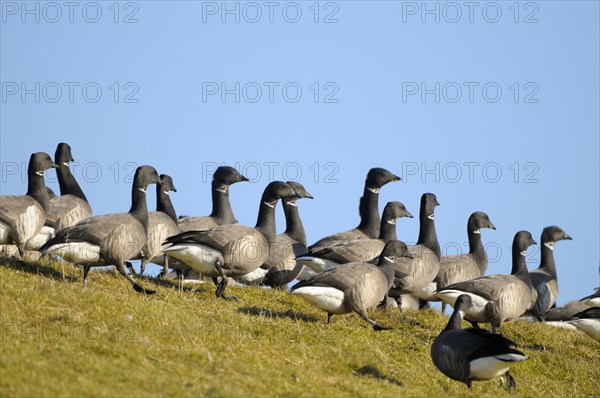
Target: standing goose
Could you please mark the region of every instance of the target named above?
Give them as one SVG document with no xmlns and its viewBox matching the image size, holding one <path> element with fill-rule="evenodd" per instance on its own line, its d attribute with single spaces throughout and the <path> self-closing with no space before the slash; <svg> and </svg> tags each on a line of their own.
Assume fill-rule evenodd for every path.
<svg viewBox="0 0 600 398">
<path fill-rule="evenodd" d="M 434 279 L 438 273 L 440 261 L 441 253 L 434 222 L 434 212 L 439 203 L 435 195 L 431 193 L 426 193 L 422 195 L 420 203 L 420 227 L 418 240 L 416 245 L 408 247 L 413 258 L 404 260 L 396 263 L 396 270 L 397 274 L 394 281 L 393 287 L 390 292 L 391 297 L 401 300 L 401 295 L 406 294 L 412 294 L 425 301 L 430 295 L 426 288 Z"/>
<path fill-rule="evenodd" d="M 431 357 L 434 364 L 443 374 L 454 380 L 465 383 L 470 390 L 474 381 L 488 380 L 505 375 L 508 390 L 514 389 L 517 385 L 509 371 L 509 367 L 528 358 L 525 354 L 514 348 L 515 343 L 498 334 L 491 333 L 481 329 L 461 329 L 462 314 L 471 307 L 471 297 L 463 294 L 457 298 L 453 313 L 446 327 L 435 339 L 431 348 Z"/>
<path fill-rule="evenodd" d="M 540 266 L 530 273 L 531 281 L 537 293 L 537 298 L 528 312 L 535 317 L 540 322 L 544 320 L 544 315 L 554 304 L 558 295 L 558 285 L 556 268 L 554 258 L 554 243 L 561 240 L 571 240 L 573 239 L 560 228 L 556 226 L 551 226 L 544 228 L 541 237 L 541 259 Z"/>
<path fill-rule="evenodd" d="M 141 251 L 138 259 L 142 260 L 140 268 L 140 276 L 144 273 L 146 265 L 155 257 L 161 254 L 162 243 L 169 237 L 178 234 L 177 223 L 177 216 L 169 195 L 170 191 L 177 192 L 172 179 L 169 175 L 161 174 L 159 177 L 159 182 L 156 187 L 156 192 L 157 196 L 156 203 L 156 211 L 149 213 L 147 240 Z M 168 259 L 167 257 L 163 274 L 165 276 L 168 272 Z"/>
<path fill-rule="evenodd" d="M 235 278 L 253 271 L 260 267 L 268 258 L 276 240 L 275 208 L 278 200 L 285 197 L 290 197 L 295 195 L 294 191 L 287 183 L 276 181 L 270 183 L 266 188 L 261 198 L 257 222 L 254 228 L 236 224 L 224 225 L 203 231 L 189 231 L 170 237 L 165 242 L 172 245 L 162 250 L 166 254 L 182 261 L 189 266 L 207 276 L 212 277 L 215 282 L 217 277 L 221 277 L 221 281 L 217 285 L 216 296 L 228 300 L 236 300 L 235 298 L 226 296 L 224 291 L 228 283 L 228 276 Z"/>
<path fill-rule="evenodd" d="M 578 329 L 582 331 L 590 337 L 596 341 L 600 341 L 600 308 L 596 307 L 592 307 L 585 310 L 574 315 L 572 319 L 567 322 L 574 326 Z"/>
<path fill-rule="evenodd" d="M 71 151 L 71 147 L 65 143 L 60 143 L 57 147 L 55 154 L 55 161 L 58 166 L 57 173 L 60 190 L 60 196 L 54 198 L 50 200 L 50 209 L 47 215 L 46 225 L 54 228 L 54 234 L 65 228 L 74 225 L 84 219 L 92 216 L 92 210 L 86 197 L 69 168 L 69 163 L 74 161 Z"/>
<path fill-rule="evenodd" d="M 521 316 L 532 304 L 535 294 L 526 264 L 526 253 L 528 248 L 536 243 L 528 231 L 519 231 L 514 238 L 512 248 L 512 270 L 511 275 L 494 274 L 477 278 L 472 280 L 451 285 L 437 292 L 437 296 L 444 302 L 453 306 L 460 295 L 465 294 L 471 296 L 472 304 L 466 312 L 465 319 L 473 323 L 491 323 L 494 334 L 503 322 Z"/>
<path fill-rule="evenodd" d="M 87 286 L 87 277 L 91 267 L 100 266 L 115 265 L 120 273 L 131 283 L 135 291 L 151 294 L 155 291 L 145 289 L 125 271 L 126 262 L 138 254 L 146 242 L 148 229 L 148 213 L 146 201 L 146 192 L 148 185 L 159 183 L 159 177 L 155 169 L 150 166 L 142 166 L 137 168 L 134 178 L 132 189 L 132 204 L 128 213 L 109 214 L 91 217 L 61 231 L 52 239 L 42 246 L 41 250 L 42 254 L 57 254 L 67 261 L 84 266 L 84 286 Z"/>
<path fill-rule="evenodd" d="M 392 284 L 394 277 L 394 265 L 400 258 L 410 258 L 411 256 L 405 244 L 401 241 L 393 240 L 387 243 L 380 256 L 378 266 L 370 263 L 358 262 L 348 263 L 317 275 L 313 278 L 298 283 L 292 287 L 291 292 L 303 298 L 313 305 L 327 312 L 329 324 L 334 314 L 343 314 L 355 312 L 364 320 L 372 325 L 375 331 L 392 329 L 379 324 L 368 317 L 367 310 L 387 299 L 387 293 Z"/>
<path fill-rule="evenodd" d="M 238 182 L 250 181 L 234 168 L 229 166 L 221 166 L 214 172 L 211 185 L 212 205 L 212 213 L 208 216 L 193 216 L 181 217 L 178 221 L 178 230 L 180 233 L 190 231 L 210 229 L 222 225 L 238 223 L 233 213 L 229 197 L 229 192 L 230 186 Z M 180 276 L 182 270 L 188 268 L 185 264 L 176 259 L 170 259 L 169 266 L 177 271 Z M 166 262 L 163 254 L 154 258 L 153 262 L 164 267 Z"/>
<path fill-rule="evenodd" d="M 298 257 L 297 261 L 303 265 L 310 268 L 316 273 L 322 272 L 336 267 L 342 264 L 352 262 L 370 262 L 379 256 L 387 242 L 397 239 L 396 230 L 396 219 L 404 217 L 412 218 L 413 216 L 409 213 L 401 202 L 395 201 L 386 203 L 383 213 L 379 236 L 377 239 L 358 239 L 342 242 L 322 249 L 317 251 L 311 251 Z"/>
<path fill-rule="evenodd" d="M 334 234 L 321 239 L 308 248 L 311 251 L 317 251 L 340 241 L 344 241 L 356 239 L 372 239 L 377 238 L 380 230 L 380 219 L 378 207 L 378 202 L 379 192 L 382 187 L 390 182 L 400 181 L 400 178 L 387 170 L 382 168 L 372 168 L 368 173 L 366 178 L 363 195 L 360 200 L 359 209 L 361 220 L 359 225 L 355 228 L 351 230 Z"/>
<path fill-rule="evenodd" d="M 296 195 L 291 197 L 282 198 L 282 202 L 286 221 L 286 229 L 284 233 L 277 235 L 274 248 L 272 255 L 261 267 L 252 273 L 244 275 L 238 281 L 245 283 L 262 283 L 270 287 L 282 289 L 290 282 L 297 277 L 301 270 L 302 266 L 295 261 L 296 256 L 305 253 L 307 244 L 305 231 L 299 215 L 297 200 L 301 198 L 306 198 L 313 199 L 312 195 L 307 192 L 303 185 L 297 182 L 289 181 L 286 183 L 291 186 Z M 246 277 L 252 274 L 256 274 L 252 277 Z"/>
<path fill-rule="evenodd" d="M 57 167 L 48 154 L 43 152 L 37 152 L 30 156 L 28 168 L 28 189 L 26 195 L 1 195 L 0 200 L 0 244 L 16 244 L 21 258 L 28 244 L 41 230 L 46 220 L 46 214 L 49 208 L 48 194 L 44 181 L 44 174 L 47 169 Z"/>
<path fill-rule="evenodd" d="M 461 255 L 447 256 L 442 257 L 440 263 L 440 268 L 434 282 L 437 284 L 436 289 L 442 289 L 452 284 L 467 281 L 484 275 L 488 265 L 488 260 L 486 252 L 481 240 L 481 229 L 484 228 L 496 229 L 486 213 L 477 211 L 471 214 L 468 220 L 467 228 L 469 243 L 469 253 Z M 446 304 L 442 302 L 442 313 L 444 313 Z"/>
</svg>

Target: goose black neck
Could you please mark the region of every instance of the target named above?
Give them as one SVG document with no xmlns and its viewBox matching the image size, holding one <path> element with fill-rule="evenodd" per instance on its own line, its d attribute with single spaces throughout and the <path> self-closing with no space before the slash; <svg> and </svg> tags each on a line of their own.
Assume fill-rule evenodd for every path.
<svg viewBox="0 0 600 398">
<path fill-rule="evenodd" d="M 87 202 L 87 199 L 80 186 L 71 172 L 69 166 L 57 161 L 59 168 L 57 169 L 57 173 L 60 190 L 60 194 L 64 195 L 68 194 L 76 196 L 82 199 Z"/>
<path fill-rule="evenodd" d="M 380 219 L 378 205 L 378 193 L 371 192 L 366 186 L 365 188 L 360 203 L 359 210 L 361 221 L 357 228 L 371 238 L 377 238 L 380 231 Z"/>
<path fill-rule="evenodd" d="M 255 228 L 261 232 L 267 239 L 268 242 L 274 242 L 276 235 L 275 212 L 275 207 L 278 201 L 267 197 L 264 193 L 260 203 L 258 216 Z"/>
<path fill-rule="evenodd" d="M 229 186 L 221 183 L 215 182 L 213 179 L 212 185 L 212 211 L 210 216 L 219 220 L 219 224 L 230 224 L 235 222 L 235 217 L 232 210 L 229 198 Z"/>
<path fill-rule="evenodd" d="M 28 173 L 28 189 L 26 195 L 30 196 L 40 203 L 45 212 L 48 212 L 49 208 L 49 200 L 47 191 L 45 186 L 44 177 L 39 175 L 35 173 L 35 167 L 30 163 Z"/>
<path fill-rule="evenodd" d="M 397 240 L 396 228 L 395 219 L 394 221 L 393 219 L 394 223 L 389 223 L 384 214 L 384 219 L 382 220 L 381 225 L 379 239 L 384 241 L 384 243 L 386 243 L 392 240 Z"/>
<path fill-rule="evenodd" d="M 165 193 L 160 184 L 157 184 L 157 206 L 156 211 L 164 213 L 172 219 L 177 224 L 177 215 L 168 193 Z"/>
<path fill-rule="evenodd" d="M 548 272 L 552 277 L 556 278 L 557 274 L 556 273 L 556 269 L 554 257 L 554 251 L 547 247 L 543 242 L 541 249 L 541 260 L 540 267 Z"/>
<path fill-rule="evenodd" d="M 136 217 L 142 224 L 147 233 L 148 223 L 148 212 L 146 200 L 146 193 L 145 191 L 146 187 L 142 187 L 134 181 L 132 192 L 132 203 L 130 208 L 129 213 Z"/>
<path fill-rule="evenodd" d="M 460 308 L 455 308 L 444 331 L 459 330 L 462 328 L 462 316 L 460 312 Z"/>
<path fill-rule="evenodd" d="M 468 230 L 469 248 L 469 253 L 474 257 L 482 275 L 486 272 L 487 266 L 488 261 L 486 252 L 483 246 L 480 233 L 476 233 L 470 229 Z"/>
<path fill-rule="evenodd" d="M 382 258 L 384 256 L 381 256 L 380 259 L 378 266 L 385 275 L 388 282 L 388 291 L 392 285 L 394 281 L 395 269 L 395 264 Z"/>
<path fill-rule="evenodd" d="M 526 261 L 526 255 L 521 255 L 521 251 L 527 250 L 522 248 L 515 245 L 512 252 L 512 267 L 511 274 L 519 278 L 531 286 L 531 281 L 529 273 L 527 268 Z"/>
<path fill-rule="evenodd" d="M 285 233 L 291 237 L 291 238 L 305 246 L 307 245 L 306 235 L 301 219 L 300 219 L 298 207 L 289 204 L 284 199 L 283 205 L 286 222 L 286 229 Z"/>
<path fill-rule="evenodd" d="M 418 245 L 422 245 L 427 247 L 434 252 L 439 260 L 441 257 L 441 250 L 439 244 L 435 227 L 434 220 L 432 220 L 427 216 L 433 214 L 433 210 L 429 215 L 424 208 L 420 208 L 420 224 L 419 235 L 417 243 Z"/>
</svg>

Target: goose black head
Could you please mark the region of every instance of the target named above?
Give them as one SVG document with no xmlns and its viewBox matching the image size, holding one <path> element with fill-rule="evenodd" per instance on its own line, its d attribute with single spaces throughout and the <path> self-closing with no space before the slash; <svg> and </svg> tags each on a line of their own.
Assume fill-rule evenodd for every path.
<svg viewBox="0 0 600 398">
<path fill-rule="evenodd" d="M 43 176 L 45 171 L 51 168 L 58 168 L 58 166 L 51 158 L 47 153 L 43 152 L 36 152 L 38 153 L 33 153 L 30 157 L 29 165 L 30 173 L 32 172 L 39 176 Z"/>
<path fill-rule="evenodd" d="M 472 213 L 468 221 L 468 229 L 470 232 L 479 233 L 481 228 L 489 228 L 495 230 L 496 228 L 490 220 L 488 215 L 486 213 L 479 211 L 475 211 L 477 212 Z"/>
<path fill-rule="evenodd" d="M 420 207 L 420 214 L 422 219 L 425 217 L 431 219 L 429 220 L 434 220 L 434 212 L 436 207 L 440 205 L 435 194 L 431 193 L 424 193 L 421 198 Z"/>
<path fill-rule="evenodd" d="M 563 231 L 560 227 L 556 226 L 549 226 L 544 228 L 541 237 L 541 243 L 553 249 L 553 243 L 562 240 L 572 240 L 572 237 Z"/>
<path fill-rule="evenodd" d="M 177 190 L 174 185 L 173 180 L 171 176 L 165 174 L 161 174 L 159 177 L 160 181 L 159 183 L 162 191 L 168 195 L 169 191 L 177 192 Z"/>
<path fill-rule="evenodd" d="M 281 181 L 275 181 L 268 184 L 264 191 L 262 198 L 263 202 L 267 203 L 273 206 L 279 199 L 284 198 L 298 198 L 300 197 L 293 189 L 289 184 Z"/>
<path fill-rule="evenodd" d="M 387 203 L 383 211 L 382 221 L 394 224 L 396 219 L 404 217 L 413 218 L 413 215 L 406 209 L 404 204 L 398 201 L 392 201 Z"/>
<path fill-rule="evenodd" d="M 536 245 L 537 243 L 533 238 L 530 232 L 524 230 L 516 233 L 513 242 L 513 253 L 516 249 L 522 255 L 524 255 L 528 248 L 532 245 Z"/>
<path fill-rule="evenodd" d="M 455 303 L 454 308 L 456 311 L 461 311 L 463 312 L 472 306 L 472 300 L 470 296 L 466 294 L 461 294 L 457 299 Z"/>
<path fill-rule="evenodd" d="M 231 185 L 238 182 L 249 181 L 249 179 L 239 173 L 235 168 L 228 166 L 221 166 L 214 172 L 213 179 L 215 183 L 226 185 Z"/>
<path fill-rule="evenodd" d="M 285 197 L 284 199 L 288 205 L 296 206 L 296 200 L 303 198 L 313 199 L 313 196 L 307 192 L 303 185 L 297 182 L 291 181 L 287 181 L 287 183 L 294 191 L 295 195 L 291 197 Z"/>
<path fill-rule="evenodd" d="M 55 160 L 58 165 L 68 166 L 68 162 L 69 163 L 74 161 L 72 154 L 70 145 L 66 143 L 59 143 L 55 152 Z"/>
<path fill-rule="evenodd" d="M 409 251 L 407 246 L 404 242 L 397 240 L 390 240 L 385 246 L 381 254 L 380 255 L 380 259 L 393 263 L 398 262 L 401 258 L 405 258 L 411 259 L 413 258 Z"/>
<path fill-rule="evenodd" d="M 145 165 L 137 168 L 134 177 L 134 186 L 140 190 L 145 192 L 148 185 L 155 184 L 160 182 L 159 176 L 155 168 L 151 166 Z"/>
<path fill-rule="evenodd" d="M 374 190 L 374 193 L 377 193 L 379 189 L 385 185 L 390 182 L 400 181 L 400 178 L 389 171 L 383 168 L 373 168 L 368 171 L 365 184 L 367 189 Z"/>
</svg>

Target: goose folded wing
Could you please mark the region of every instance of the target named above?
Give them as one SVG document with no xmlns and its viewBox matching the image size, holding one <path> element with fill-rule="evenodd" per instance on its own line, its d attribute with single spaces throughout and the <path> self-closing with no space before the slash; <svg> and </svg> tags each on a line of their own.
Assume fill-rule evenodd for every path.
<svg viewBox="0 0 600 398">
<path fill-rule="evenodd" d="M 73 195 L 65 195 L 51 199 L 49 203 L 49 210 L 46 215 L 46 225 L 57 229 L 61 229 L 75 224 L 82 220 L 89 218 L 92 214 L 89 204 L 84 200 Z"/>
<path fill-rule="evenodd" d="M 256 232 L 256 229 L 236 224 L 230 224 L 203 231 L 189 231 L 174 236 L 167 239 L 166 243 L 176 244 L 181 243 L 199 244 L 209 246 L 217 250 L 221 251 L 225 250 L 228 245 L 237 240 L 242 239 Z"/>
<path fill-rule="evenodd" d="M 120 214 L 110 214 L 93 217 L 85 219 L 73 226 L 61 230 L 54 238 L 50 240 L 40 249 L 43 250 L 57 243 L 80 242 L 86 242 L 100 246 L 110 233 L 114 230 L 133 220 L 133 216 L 126 213 Z"/>
<path fill-rule="evenodd" d="M 465 342 L 472 342 L 475 349 L 470 352 L 466 358 L 469 362 L 470 361 L 480 358 L 498 356 L 500 355 L 513 354 L 524 356 L 522 352 L 514 348 L 515 343 L 499 334 L 492 333 L 483 329 L 477 329 L 471 328 L 463 331 L 468 334 L 468 338 L 463 340 Z"/>
<path fill-rule="evenodd" d="M 441 257 L 440 268 L 434 281 L 438 282 L 442 281 L 447 284 L 451 284 L 455 282 L 473 279 L 481 276 L 477 264 L 473 258 L 467 254 L 462 255 Z"/>
<path fill-rule="evenodd" d="M 358 239 L 341 243 L 323 249 L 313 253 L 313 256 L 330 260 L 340 263 L 359 262 L 366 262 L 371 260 L 378 256 L 385 246 L 382 240 L 376 239 Z"/>
<path fill-rule="evenodd" d="M 39 205 L 37 201 L 31 197 L 23 195 L 23 196 L 8 195 L 2 197 L 0 201 L 0 221 L 5 223 L 11 225 L 16 221 L 19 216 L 26 212 L 27 208 L 34 206 Z"/>
<path fill-rule="evenodd" d="M 332 287 L 339 290 L 344 291 L 356 285 L 357 281 L 362 277 L 374 272 L 379 272 L 374 265 L 362 263 L 352 263 L 323 272 L 308 280 L 300 282 L 292 287 L 292 291 L 302 287 L 309 286 Z"/>
<path fill-rule="evenodd" d="M 495 298 L 500 297 L 503 291 L 510 288 L 519 282 L 517 278 L 511 275 L 501 275 L 497 274 L 477 278 L 475 279 L 446 286 L 443 290 L 457 290 L 478 295 L 486 299 L 493 301 Z"/>
</svg>

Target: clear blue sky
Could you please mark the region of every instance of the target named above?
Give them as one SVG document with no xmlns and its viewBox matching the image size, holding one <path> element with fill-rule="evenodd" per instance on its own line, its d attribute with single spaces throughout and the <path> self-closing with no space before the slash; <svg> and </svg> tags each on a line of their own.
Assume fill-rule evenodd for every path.
<svg viewBox="0 0 600 398">
<path fill-rule="evenodd" d="M 79 163 L 74 170 L 96 214 L 129 210 L 130 183 L 126 182 L 135 165 L 148 164 L 173 177 L 179 192 L 171 196 L 179 214 L 206 215 L 210 210 L 210 170 L 216 163 L 237 166 L 254 181 L 232 187 L 233 208 L 240 223 L 254 225 L 260 193 L 270 179 L 299 179 L 316 200 L 301 202 L 300 209 L 310 243 L 330 233 L 353 228 L 358 222 L 357 207 L 367 169 L 382 166 L 402 176 L 404 181 L 384 187 L 380 199 L 380 210 L 389 200 L 400 200 L 416 215 L 421 193 L 435 192 L 441 204 L 435 215 L 440 244 L 450 254 L 467 241 L 466 222 L 471 211 L 487 211 L 498 231 L 483 231 L 483 241 L 491 245 L 489 273 L 510 273 L 510 245 L 515 232 L 527 228 L 538 240 L 544 226 L 559 225 L 575 239 L 558 243 L 555 250 L 560 286 L 559 304 L 586 295 L 599 284 L 599 3 L 595 1 L 558 1 L 478 3 L 471 9 L 461 3 L 428 3 L 425 11 L 421 2 L 363 1 L 272 3 L 227 2 L 228 14 L 220 2 L 180 1 L 151 1 L 79 3 L 70 8 L 62 3 L 26 2 L 1 1 L 1 194 L 25 193 L 26 185 L 23 170 L 31 151 L 54 152 L 57 142 L 69 142 Z M 409 243 L 417 240 L 418 220 L 399 221 L 398 236 Z M 536 268 L 540 255 L 530 250 L 529 267 Z M 154 195 L 149 195 L 150 208 L 154 208 Z M 283 216 L 278 219 L 280 230 L 284 228 Z"/>
</svg>

